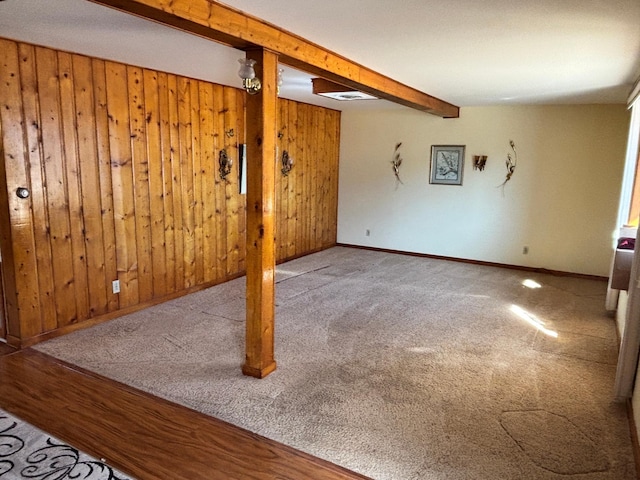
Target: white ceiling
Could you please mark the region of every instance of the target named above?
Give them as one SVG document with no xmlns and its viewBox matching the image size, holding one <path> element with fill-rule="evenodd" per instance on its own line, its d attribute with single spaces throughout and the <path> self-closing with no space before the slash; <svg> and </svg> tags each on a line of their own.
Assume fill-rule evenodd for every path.
<svg viewBox="0 0 640 480">
<path fill-rule="evenodd" d="M 546 103 L 623 103 L 640 71 L 640 0 L 404 0 L 398 3 L 387 0 L 327 0 L 308 2 L 289 0 L 225 0 L 226 4 L 259 17 L 410 86 L 459 106 Z M 222 84 L 239 86 L 237 59 L 244 53 L 210 41 L 81 0 L 0 0 L 0 36 L 208 80 Z M 340 109 L 395 106 L 382 100 L 342 102 L 311 95 L 310 75 L 287 68 L 284 75 L 283 97 Z"/>
</svg>

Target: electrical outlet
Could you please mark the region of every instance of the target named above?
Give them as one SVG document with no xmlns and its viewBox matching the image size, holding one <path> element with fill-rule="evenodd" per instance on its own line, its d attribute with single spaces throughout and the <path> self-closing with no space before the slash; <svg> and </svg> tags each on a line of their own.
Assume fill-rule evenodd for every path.
<svg viewBox="0 0 640 480">
<path fill-rule="evenodd" d="M 119 280 L 114 280 L 112 283 L 112 292 L 115 294 L 120 293 L 120 284 Z"/>
<path fill-rule="evenodd" d="M 526 255 L 527 254 L 529 253 L 529 247 L 527 246 L 523 246 L 523 248 L 522 253 Z"/>
<path fill-rule="evenodd" d="M 371 230 L 367 229 L 365 231 L 365 236 L 368 236 L 366 237 L 370 236 L 370 231 Z"/>
</svg>

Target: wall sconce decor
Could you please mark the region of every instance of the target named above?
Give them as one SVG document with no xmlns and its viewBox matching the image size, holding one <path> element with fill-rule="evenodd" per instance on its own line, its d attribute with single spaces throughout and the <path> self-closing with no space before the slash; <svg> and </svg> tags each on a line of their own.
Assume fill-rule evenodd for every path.
<svg viewBox="0 0 640 480">
<path fill-rule="evenodd" d="M 222 180 L 226 180 L 226 178 L 231 172 L 233 164 L 233 159 L 229 158 L 225 149 L 221 149 L 219 155 L 219 173 Z"/>
<path fill-rule="evenodd" d="M 258 93 L 261 89 L 261 83 L 260 79 L 256 77 L 256 74 L 254 68 L 256 61 L 252 59 L 241 58 L 238 60 L 241 65 L 238 73 L 239 77 L 243 80 L 243 86 L 248 93 L 253 95 Z"/>
<path fill-rule="evenodd" d="M 487 155 L 474 155 L 473 158 L 473 169 L 476 170 L 483 171 L 485 167 L 487 159 Z"/>
<path fill-rule="evenodd" d="M 284 176 L 288 176 L 288 175 L 292 168 L 294 164 L 294 160 L 289 155 L 286 149 L 283 152 L 281 161 L 282 165 L 281 171 Z"/>
</svg>

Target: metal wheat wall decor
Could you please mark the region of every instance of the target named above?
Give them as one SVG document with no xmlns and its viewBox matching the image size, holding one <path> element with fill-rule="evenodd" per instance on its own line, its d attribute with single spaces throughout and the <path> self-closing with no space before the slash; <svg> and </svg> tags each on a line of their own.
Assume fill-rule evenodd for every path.
<svg viewBox="0 0 640 480">
<path fill-rule="evenodd" d="M 509 152 L 507 155 L 506 165 L 507 171 L 506 178 L 502 184 L 497 187 L 502 187 L 503 193 L 504 195 L 504 188 L 506 184 L 511 178 L 515 170 L 517 163 L 517 152 L 513 140 L 509 141 L 512 151 L 513 149 L 513 158 Z"/>
<path fill-rule="evenodd" d="M 391 161 L 394 174 L 397 181 L 401 184 L 403 183 L 399 176 L 399 169 L 402 163 L 402 158 L 400 154 L 399 150 L 403 142 L 398 142 L 395 147 L 393 156 Z M 397 188 L 397 182 L 396 185 Z"/>
</svg>

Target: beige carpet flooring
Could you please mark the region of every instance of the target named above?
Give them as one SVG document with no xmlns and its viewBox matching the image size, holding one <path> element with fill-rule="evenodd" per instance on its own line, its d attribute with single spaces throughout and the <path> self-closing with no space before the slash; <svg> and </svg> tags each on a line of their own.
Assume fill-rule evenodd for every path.
<svg viewBox="0 0 640 480">
<path fill-rule="evenodd" d="M 243 377 L 240 368 L 244 358 L 244 279 L 240 279 L 38 345 L 39 350 L 125 383 L 230 422 L 377 479 L 491 480 L 514 479 L 630 480 L 636 478 L 625 406 L 612 401 L 617 345 L 614 321 L 603 311 L 606 283 L 392 254 L 337 247 L 278 266 L 277 280 L 276 371 L 264 380 Z M 524 287 L 526 279 L 536 280 L 542 288 Z"/>
</svg>

